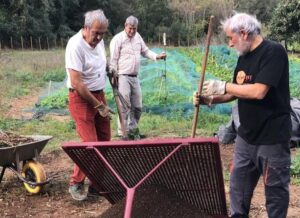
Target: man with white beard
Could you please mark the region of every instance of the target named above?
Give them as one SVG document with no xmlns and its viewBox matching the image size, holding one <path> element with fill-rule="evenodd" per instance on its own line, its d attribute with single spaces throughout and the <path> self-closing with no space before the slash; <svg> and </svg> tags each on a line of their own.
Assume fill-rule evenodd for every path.
<svg viewBox="0 0 300 218">
<path fill-rule="evenodd" d="M 204 104 L 209 105 L 219 103 L 228 102 L 237 99 L 240 122 L 238 130 L 238 135 L 235 144 L 233 163 L 230 174 L 230 191 L 231 217 L 248 217 L 252 198 L 253 192 L 261 175 L 262 175 L 265 189 L 266 207 L 269 218 L 282 218 L 286 217 L 289 203 L 290 161 L 291 163 L 289 145 L 291 134 L 290 102 L 289 79 L 289 68 L 288 57 L 286 52 L 282 45 L 276 42 L 264 39 L 261 35 L 261 25 L 255 17 L 244 13 L 239 13 L 222 22 L 223 29 L 229 41 L 228 46 L 235 48 L 239 56 L 235 70 L 232 82 L 228 82 L 216 80 L 204 81 L 203 90 L 201 97 L 195 92 L 193 98 L 194 105 Z"/>
</svg>

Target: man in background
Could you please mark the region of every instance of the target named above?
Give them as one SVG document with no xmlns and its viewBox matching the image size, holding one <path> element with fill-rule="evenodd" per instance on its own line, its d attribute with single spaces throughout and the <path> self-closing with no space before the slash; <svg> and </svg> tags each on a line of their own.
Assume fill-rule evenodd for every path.
<svg viewBox="0 0 300 218">
<path fill-rule="evenodd" d="M 138 25 L 138 19 L 133 16 L 129 16 L 126 20 L 124 30 L 113 37 L 110 44 L 110 73 L 118 75 L 119 91 L 120 93 L 127 103 L 127 105 L 122 104 L 122 116 L 124 119 L 125 128 L 130 139 L 139 139 L 140 135 L 138 127 L 138 123 L 140 119 L 142 111 L 142 96 L 140 82 L 138 78 L 138 72 L 139 74 L 141 56 L 154 60 L 162 59 L 166 59 L 166 53 L 157 54 L 153 52 L 148 48 L 140 35 L 137 31 Z M 121 125 L 119 119 L 118 126 L 118 135 L 122 137 Z"/>
<path fill-rule="evenodd" d="M 76 130 L 83 142 L 96 141 L 107 141 L 111 139 L 109 107 L 107 107 L 104 92 L 106 77 L 106 56 L 103 38 L 108 29 L 108 22 L 102 10 L 89 11 L 85 15 L 85 19 L 83 28 L 69 40 L 66 48 L 65 59 L 65 64 L 67 75 L 67 86 L 69 90 L 69 111 L 76 124 Z M 85 174 L 75 164 L 69 187 L 69 191 L 73 199 L 83 201 L 87 196 L 84 190 L 84 186 Z M 95 190 L 90 183 L 88 194 L 95 194 Z"/>
<path fill-rule="evenodd" d="M 234 73 L 233 81 L 231 83 L 217 80 L 205 81 L 203 87 L 203 96 L 194 95 L 194 104 L 211 104 L 227 102 L 238 99 L 238 107 L 240 123 L 236 140 L 234 153 L 233 164 L 231 168 L 230 181 L 230 193 L 231 217 L 248 217 L 250 208 L 252 195 L 260 177 L 262 174 L 265 189 L 266 207 L 269 218 L 285 218 L 287 215 L 289 199 L 290 165 L 291 164 L 289 143 L 291 135 L 291 128 L 289 80 L 289 66 L 287 53 L 281 44 L 265 39 L 261 36 L 261 25 L 258 20 L 254 17 L 244 13 L 238 13 L 223 22 L 223 29 L 229 41 L 229 47 L 234 47 L 239 55 L 238 61 Z"/>
</svg>

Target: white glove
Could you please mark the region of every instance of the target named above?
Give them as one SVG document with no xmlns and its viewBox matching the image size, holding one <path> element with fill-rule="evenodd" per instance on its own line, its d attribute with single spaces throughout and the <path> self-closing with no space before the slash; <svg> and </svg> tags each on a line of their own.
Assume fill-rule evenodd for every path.
<svg viewBox="0 0 300 218">
<path fill-rule="evenodd" d="M 199 106 L 199 104 L 205 105 L 209 105 L 207 106 L 210 107 L 212 106 L 213 99 L 213 96 L 207 96 L 199 95 L 199 93 L 198 92 L 194 92 L 193 97 L 193 105 L 195 106 Z"/>
<path fill-rule="evenodd" d="M 203 85 L 203 93 L 201 93 L 205 96 L 218 95 L 224 95 L 226 92 L 226 81 L 214 80 L 207 80 L 209 81 L 205 81 Z"/>
</svg>

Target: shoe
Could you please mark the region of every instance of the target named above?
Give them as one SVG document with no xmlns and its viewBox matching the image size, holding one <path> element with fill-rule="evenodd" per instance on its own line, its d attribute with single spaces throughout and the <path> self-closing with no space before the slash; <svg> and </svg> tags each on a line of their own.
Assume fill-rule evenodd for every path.
<svg viewBox="0 0 300 218">
<path fill-rule="evenodd" d="M 130 130 L 128 134 L 128 138 L 131 140 L 137 140 L 146 138 L 146 135 L 140 134 L 139 129 L 137 128 Z"/>
<path fill-rule="evenodd" d="M 76 183 L 76 184 L 69 186 L 69 192 L 74 200 L 81 201 L 85 200 L 87 197 L 87 196 L 84 191 L 84 185 L 80 183 Z"/>
<path fill-rule="evenodd" d="M 142 139 L 146 138 L 146 135 L 142 134 L 139 134 L 140 139 Z"/>
</svg>

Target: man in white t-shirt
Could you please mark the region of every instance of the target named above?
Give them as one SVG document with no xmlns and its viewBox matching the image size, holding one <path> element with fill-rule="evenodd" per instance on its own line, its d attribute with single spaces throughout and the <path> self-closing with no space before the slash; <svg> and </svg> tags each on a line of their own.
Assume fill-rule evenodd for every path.
<svg viewBox="0 0 300 218">
<path fill-rule="evenodd" d="M 67 74 L 67 86 L 69 90 L 69 110 L 71 115 L 75 122 L 77 132 L 83 142 L 94 141 L 108 141 L 111 139 L 110 118 L 110 110 L 106 103 L 104 92 L 106 77 L 106 56 L 103 37 L 107 31 L 108 25 L 108 21 L 102 10 L 98 10 L 90 11 L 85 14 L 85 18 L 84 27 L 68 41 L 65 54 L 65 66 Z M 84 200 L 87 196 L 84 190 L 84 185 L 85 175 L 75 163 L 70 182 L 69 191 L 74 200 Z M 90 183 L 89 192 L 95 191 Z"/>
<path fill-rule="evenodd" d="M 110 71 L 113 75 L 116 71 L 118 73 L 119 91 L 128 104 L 126 105 L 122 105 L 122 116 L 124 119 L 126 130 L 130 139 L 138 139 L 139 137 L 138 123 L 142 112 L 142 96 L 140 84 L 138 77 L 137 78 L 139 72 L 141 55 L 149 59 L 155 60 L 166 59 L 166 53 L 157 54 L 153 52 L 148 48 L 140 35 L 137 31 L 138 23 L 138 19 L 133 16 L 129 16 L 126 20 L 124 30 L 113 37 L 110 44 Z M 118 133 L 120 137 L 122 135 L 120 121 L 118 124 Z"/>
</svg>

